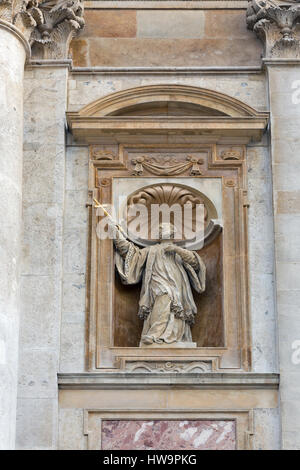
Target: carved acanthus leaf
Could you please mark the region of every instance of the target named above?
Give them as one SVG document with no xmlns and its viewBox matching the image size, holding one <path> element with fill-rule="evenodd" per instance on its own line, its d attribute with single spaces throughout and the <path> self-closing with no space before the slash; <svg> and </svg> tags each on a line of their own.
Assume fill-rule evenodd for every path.
<svg viewBox="0 0 300 470">
<path fill-rule="evenodd" d="M 11 23 L 19 29 L 24 35 L 28 40 L 33 30 L 33 29 L 43 22 L 43 16 L 41 11 L 39 8 L 39 0 L 0 0 L 0 18 Z"/>
<path fill-rule="evenodd" d="M 266 53 L 266 57 L 289 58 L 300 58 L 300 38 L 298 33 L 296 27 L 300 22 L 300 0 L 285 1 L 273 0 L 250 0 L 247 11 L 247 23 L 248 29 L 253 30 L 265 43 Z"/>
<path fill-rule="evenodd" d="M 0 18 L 8 22 L 12 22 L 13 16 L 13 4 L 12 0 L 0 0 Z"/>
<path fill-rule="evenodd" d="M 84 8 L 82 0 L 51 0 L 40 3 L 40 7 L 43 17 L 43 22 L 38 24 L 32 32 L 30 39 L 34 57 L 40 59 L 63 59 L 67 58 L 68 54 L 69 45 L 72 39 L 85 24 L 83 17 Z"/>
<path fill-rule="evenodd" d="M 12 23 L 21 31 L 31 44 L 33 57 L 39 59 L 63 59 L 67 58 L 70 41 L 85 24 L 83 17 L 84 8 L 83 5 L 83 0 L 50 0 L 46 1 L 36 0 L 0 0 L 0 18 Z"/>
</svg>

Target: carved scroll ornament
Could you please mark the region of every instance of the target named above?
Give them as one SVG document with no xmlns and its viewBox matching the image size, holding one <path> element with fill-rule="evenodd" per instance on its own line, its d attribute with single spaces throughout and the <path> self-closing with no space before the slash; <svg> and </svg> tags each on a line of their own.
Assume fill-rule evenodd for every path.
<svg viewBox="0 0 300 470">
<path fill-rule="evenodd" d="M 126 370 L 130 372 L 159 373 L 190 373 L 188 372 L 197 373 L 206 373 L 212 371 L 211 363 L 202 361 L 186 361 L 182 362 L 178 361 L 137 361 L 126 364 Z"/>
</svg>

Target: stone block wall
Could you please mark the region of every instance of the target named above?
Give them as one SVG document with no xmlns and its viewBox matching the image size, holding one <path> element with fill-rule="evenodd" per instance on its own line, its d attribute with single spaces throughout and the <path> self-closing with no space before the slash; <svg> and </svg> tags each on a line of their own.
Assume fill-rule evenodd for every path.
<svg viewBox="0 0 300 470">
<path fill-rule="evenodd" d="M 75 67 L 96 67 L 105 66 L 109 67 L 194 66 L 259 66 L 262 46 L 258 39 L 245 27 L 245 10 L 192 10 L 128 9 L 106 10 L 87 7 L 85 13 L 86 27 L 78 38 L 74 39 L 71 46 L 71 54 Z"/>
</svg>

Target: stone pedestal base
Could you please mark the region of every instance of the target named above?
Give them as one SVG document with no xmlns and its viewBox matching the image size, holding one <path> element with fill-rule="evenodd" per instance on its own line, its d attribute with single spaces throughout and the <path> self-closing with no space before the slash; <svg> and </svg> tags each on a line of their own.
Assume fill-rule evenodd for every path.
<svg viewBox="0 0 300 470">
<path fill-rule="evenodd" d="M 141 348 L 162 348 L 166 349 L 173 348 L 186 348 L 184 349 L 191 348 L 195 348 L 197 347 L 197 343 L 193 342 L 178 342 L 176 343 L 163 343 L 157 344 L 159 343 L 154 343 L 149 345 L 141 344 L 140 345 Z"/>
</svg>

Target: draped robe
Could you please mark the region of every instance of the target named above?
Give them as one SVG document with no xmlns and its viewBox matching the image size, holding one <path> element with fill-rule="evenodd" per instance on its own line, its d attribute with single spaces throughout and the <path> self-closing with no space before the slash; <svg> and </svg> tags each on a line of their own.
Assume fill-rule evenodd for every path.
<svg viewBox="0 0 300 470">
<path fill-rule="evenodd" d="M 194 318 L 197 312 L 192 292 L 191 286 L 199 293 L 205 291 L 205 280 L 206 268 L 199 255 L 195 252 L 183 249 L 181 255 L 173 252 L 165 252 L 166 243 L 159 243 L 142 249 L 122 238 L 115 241 L 117 249 L 116 258 L 116 267 L 123 284 L 132 285 L 142 281 L 138 315 L 144 322 L 140 346 L 158 343 L 191 342 L 192 338 L 190 326 L 194 323 Z"/>
</svg>

